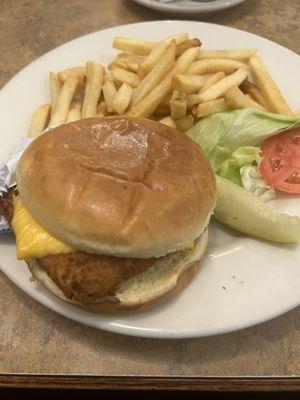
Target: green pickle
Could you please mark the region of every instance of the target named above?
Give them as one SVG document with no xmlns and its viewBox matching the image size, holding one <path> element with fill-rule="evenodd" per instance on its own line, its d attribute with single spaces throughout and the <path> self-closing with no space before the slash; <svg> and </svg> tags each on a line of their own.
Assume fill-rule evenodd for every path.
<svg viewBox="0 0 300 400">
<path fill-rule="evenodd" d="M 300 241 L 300 218 L 296 216 L 291 216 L 287 214 L 279 212 L 270 205 L 265 203 L 258 198 L 241 187 L 222 177 L 216 175 L 217 185 L 217 204 L 214 213 L 214 217 L 217 221 L 243 233 L 262 239 L 274 242 L 285 243 L 292 243 Z"/>
</svg>

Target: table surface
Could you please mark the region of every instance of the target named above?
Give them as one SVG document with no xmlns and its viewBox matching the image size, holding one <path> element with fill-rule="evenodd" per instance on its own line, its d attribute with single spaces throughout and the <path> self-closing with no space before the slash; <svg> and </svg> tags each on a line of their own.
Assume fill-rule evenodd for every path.
<svg viewBox="0 0 300 400">
<path fill-rule="evenodd" d="M 0 375 L 0 385 L 59 385 L 115 387 L 136 386 L 178 387 L 183 384 L 187 387 L 231 387 L 246 385 L 254 387 L 275 386 L 278 380 L 260 381 L 260 377 L 300 377 L 300 308 L 267 323 L 245 330 L 225 335 L 194 340 L 150 340 L 127 337 L 100 331 L 69 320 L 45 308 L 20 291 L 5 276 L 0 275 Z M 38 57 L 63 43 L 85 34 L 113 26 L 141 21 L 158 20 L 167 17 L 137 5 L 129 0 L 13 0 L 0 0 L 0 86 L 4 84 L 19 70 Z M 246 30 L 268 38 L 298 53 L 300 49 L 300 3 L 294 0 L 249 0 L 234 8 L 202 18 L 207 21 Z M 280 382 L 287 387 L 296 387 L 299 381 L 293 379 Z M 236 379 L 243 376 L 257 377 L 257 380 L 240 381 Z M 226 377 L 230 378 L 216 381 L 210 377 Z"/>
</svg>

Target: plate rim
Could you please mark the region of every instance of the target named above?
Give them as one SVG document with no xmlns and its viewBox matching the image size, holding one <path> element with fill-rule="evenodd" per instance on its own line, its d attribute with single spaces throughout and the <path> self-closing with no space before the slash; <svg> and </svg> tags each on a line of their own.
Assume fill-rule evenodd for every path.
<svg viewBox="0 0 300 400">
<path fill-rule="evenodd" d="M 195 1 L 195 6 L 191 7 L 188 7 L 185 5 L 180 6 L 181 3 L 162 3 L 160 2 L 154 3 L 153 0 L 131 0 L 135 3 L 159 12 L 172 12 L 177 13 L 181 12 L 188 13 L 195 13 L 193 12 L 202 13 L 211 13 L 220 11 L 239 5 L 247 0 L 215 0 L 214 3 L 198 2 Z"/>
</svg>

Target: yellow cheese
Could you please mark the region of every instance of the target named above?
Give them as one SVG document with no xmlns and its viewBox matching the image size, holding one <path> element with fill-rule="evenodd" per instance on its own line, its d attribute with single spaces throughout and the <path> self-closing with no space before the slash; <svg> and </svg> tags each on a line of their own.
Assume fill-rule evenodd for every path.
<svg viewBox="0 0 300 400">
<path fill-rule="evenodd" d="M 17 259 L 40 258 L 49 255 L 65 254 L 74 252 L 76 250 L 70 246 L 62 242 L 54 237 L 49 233 L 34 219 L 26 208 L 20 197 L 21 196 L 14 196 L 13 201 L 14 209 L 14 213 L 12 221 L 12 226 L 16 237 L 17 255 Z"/>
</svg>

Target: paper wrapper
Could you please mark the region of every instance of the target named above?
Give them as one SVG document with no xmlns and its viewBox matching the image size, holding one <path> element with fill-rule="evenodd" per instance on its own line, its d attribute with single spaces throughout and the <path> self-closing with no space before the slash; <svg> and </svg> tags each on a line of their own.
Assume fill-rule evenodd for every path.
<svg viewBox="0 0 300 400">
<path fill-rule="evenodd" d="M 8 189 L 16 184 L 16 180 L 15 176 L 16 170 L 17 165 L 20 158 L 26 148 L 33 140 L 33 138 L 27 137 L 23 137 L 14 151 L 12 155 L 7 162 L 0 167 L 0 196 L 7 193 Z M 12 231 L 3 215 L 0 215 L 0 234 Z"/>
</svg>

